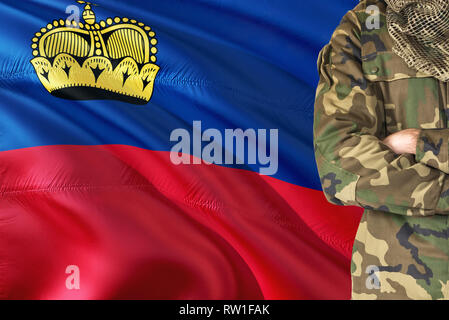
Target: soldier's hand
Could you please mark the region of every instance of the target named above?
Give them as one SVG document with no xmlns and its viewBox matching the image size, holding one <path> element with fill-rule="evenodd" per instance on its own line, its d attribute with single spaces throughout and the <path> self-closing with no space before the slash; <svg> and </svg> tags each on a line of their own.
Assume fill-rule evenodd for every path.
<svg viewBox="0 0 449 320">
<path fill-rule="evenodd" d="M 385 144 L 392 150 L 397 154 L 402 154 L 407 153 L 412 154 L 416 154 L 416 149 L 418 138 L 421 129 L 405 129 L 400 131 L 399 131 L 388 136 L 383 140 L 384 145 Z"/>
</svg>

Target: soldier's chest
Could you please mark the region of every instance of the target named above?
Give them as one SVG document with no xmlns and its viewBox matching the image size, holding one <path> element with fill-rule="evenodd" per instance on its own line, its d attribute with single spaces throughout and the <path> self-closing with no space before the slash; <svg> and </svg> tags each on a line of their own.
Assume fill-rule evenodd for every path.
<svg viewBox="0 0 449 320">
<path fill-rule="evenodd" d="M 378 89 L 381 96 L 381 101 L 380 105 L 384 110 L 385 123 L 387 134 L 408 128 L 424 128 L 428 129 L 437 128 L 449 128 L 449 107 L 448 103 L 449 89 L 448 84 L 431 77 L 420 78 L 410 77 L 394 81 L 378 83 Z"/>
</svg>

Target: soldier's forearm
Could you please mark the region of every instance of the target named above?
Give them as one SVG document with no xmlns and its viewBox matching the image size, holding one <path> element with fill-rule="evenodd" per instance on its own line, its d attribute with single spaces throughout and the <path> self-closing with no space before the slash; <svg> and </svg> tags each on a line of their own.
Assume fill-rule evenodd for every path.
<svg viewBox="0 0 449 320">
<path fill-rule="evenodd" d="M 449 129 L 444 128 L 442 129 L 422 129 L 418 137 L 416 151 L 416 160 L 429 166 L 437 169 L 449 175 Z"/>
</svg>

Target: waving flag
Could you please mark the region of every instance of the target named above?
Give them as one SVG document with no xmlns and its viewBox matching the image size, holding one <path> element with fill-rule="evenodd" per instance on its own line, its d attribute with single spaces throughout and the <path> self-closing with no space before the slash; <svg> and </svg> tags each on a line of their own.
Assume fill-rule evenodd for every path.
<svg viewBox="0 0 449 320">
<path fill-rule="evenodd" d="M 313 154 L 312 134 L 314 93 L 317 81 L 316 58 L 344 13 L 356 4 L 353 0 L 285 1 L 235 0 L 98 1 L 94 3 L 56 0 L 20 1 L 1 0 L 0 28 L 0 297 L 26 299 L 344 299 L 350 296 L 349 258 L 360 214 L 360 209 L 338 207 L 327 203 L 321 192 Z"/>
</svg>

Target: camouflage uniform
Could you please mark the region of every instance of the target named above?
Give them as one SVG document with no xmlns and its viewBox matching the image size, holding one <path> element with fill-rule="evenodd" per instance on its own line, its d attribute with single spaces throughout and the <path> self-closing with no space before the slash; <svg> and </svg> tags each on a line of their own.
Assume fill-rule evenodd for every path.
<svg viewBox="0 0 449 320">
<path fill-rule="evenodd" d="M 353 248 L 351 267 L 353 299 L 449 299 L 449 162 L 448 158 L 449 128 L 449 84 L 413 70 L 398 56 L 392 52 L 393 41 L 387 30 L 385 18 L 386 6 L 382 0 L 363 1 L 355 8 L 347 13 L 334 33 L 329 44 L 324 47 L 319 56 L 318 65 L 320 77 L 316 95 L 314 129 L 316 159 L 324 193 L 329 202 L 340 205 L 355 205 L 365 208 Z M 396 154 L 381 141 L 391 133 L 408 128 L 422 128 L 418 139 L 417 154 Z M 374 4 L 380 9 L 380 29 L 368 29 L 366 7 Z"/>
</svg>

